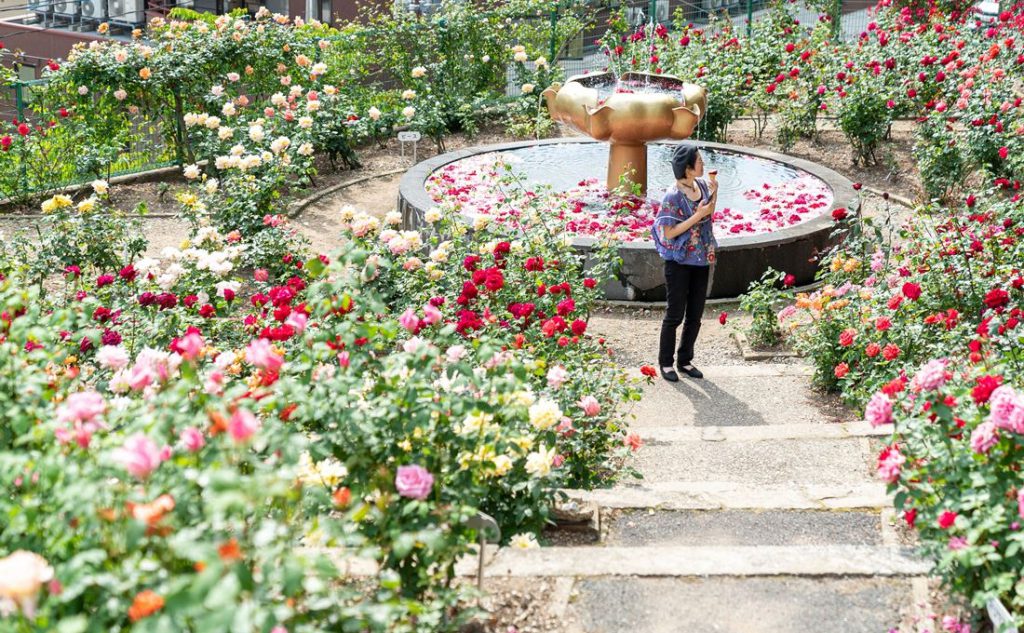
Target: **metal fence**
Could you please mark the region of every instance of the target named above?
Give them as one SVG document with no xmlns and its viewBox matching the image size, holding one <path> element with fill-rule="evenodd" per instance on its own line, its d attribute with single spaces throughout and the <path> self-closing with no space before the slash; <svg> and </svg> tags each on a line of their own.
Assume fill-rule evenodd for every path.
<svg viewBox="0 0 1024 633">
<path fill-rule="evenodd" d="M 737 29 L 748 29 L 769 11 L 768 4 L 770 0 L 588 0 L 584 6 L 590 26 L 565 42 L 551 41 L 551 58 L 563 69 L 567 77 L 584 73 L 604 70 L 607 66 L 607 58 L 601 47 L 600 40 L 605 35 L 608 21 L 623 11 L 628 22 L 637 28 L 654 23 L 663 25 L 671 29 L 675 28 L 679 18 L 696 28 L 709 28 L 713 18 L 730 20 Z M 868 10 L 875 6 L 875 0 L 837 0 L 832 18 L 836 37 L 848 41 L 856 40 L 866 29 L 870 21 Z M 796 18 L 803 24 L 813 24 L 821 18 L 821 13 L 800 1 L 789 7 Z M 520 90 L 513 69 L 509 67 L 506 93 L 510 96 L 520 95 Z M 554 10 L 549 18 L 553 21 L 559 19 L 559 10 Z"/>
</svg>

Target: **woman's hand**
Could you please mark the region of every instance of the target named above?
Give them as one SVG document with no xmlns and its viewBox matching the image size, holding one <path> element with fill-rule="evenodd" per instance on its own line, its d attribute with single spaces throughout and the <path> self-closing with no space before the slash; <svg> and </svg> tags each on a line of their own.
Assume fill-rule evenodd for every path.
<svg viewBox="0 0 1024 633">
<path fill-rule="evenodd" d="M 694 215 L 702 220 L 705 218 L 711 217 L 715 209 L 715 203 L 713 197 L 712 199 L 697 206 L 696 210 Z"/>
</svg>

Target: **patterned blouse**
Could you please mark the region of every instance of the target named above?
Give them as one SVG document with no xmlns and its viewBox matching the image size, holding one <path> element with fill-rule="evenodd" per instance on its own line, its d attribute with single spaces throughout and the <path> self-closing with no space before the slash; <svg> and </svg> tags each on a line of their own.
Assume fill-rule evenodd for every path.
<svg viewBox="0 0 1024 633">
<path fill-rule="evenodd" d="M 705 220 L 675 238 L 666 239 L 664 230 L 691 217 L 699 205 L 710 200 L 710 192 L 706 183 L 699 179 L 695 181 L 703 196 L 700 202 L 690 200 L 686 195 L 677 188 L 673 188 L 664 198 L 658 215 L 655 220 L 654 228 L 660 252 L 663 258 L 685 265 L 707 266 L 714 262 L 717 243 L 713 233 L 713 225 L 711 221 Z"/>
</svg>

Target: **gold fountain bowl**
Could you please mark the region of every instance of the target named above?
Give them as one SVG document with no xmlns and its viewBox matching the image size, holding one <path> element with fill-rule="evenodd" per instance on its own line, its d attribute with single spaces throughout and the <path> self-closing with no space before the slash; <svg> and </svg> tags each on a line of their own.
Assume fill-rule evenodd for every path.
<svg viewBox="0 0 1024 633">
<path fill-rule="evenodd" d="M 681 140 L 690 137 L 706 109 L 707 97 L 704 87 L 684 82 L 672 76 L 632 72 L 616 78 L 612 72 L 580 75 L 568 79 L 564 85 L 554 84 L 543 93 L 552 119 L 569 125 L 597 140 L 631 144 L 667 139 Z M 613 92 L 616 85 L 625 85 L 627 91 L 632 83 L 643 84 L 654 89 L 643 92 Z"/>
</svg>

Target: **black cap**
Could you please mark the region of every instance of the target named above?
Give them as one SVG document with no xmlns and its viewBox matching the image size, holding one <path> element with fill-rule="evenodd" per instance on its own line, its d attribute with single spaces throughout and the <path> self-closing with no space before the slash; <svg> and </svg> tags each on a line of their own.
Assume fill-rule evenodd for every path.
<svg viewBox="0 0 1024 633">
<path fill-rule="evenodd" d="M 674 175 L 677 180 L 685 176 L 686 169 L 695 166 L 699 150 L 695 145 L 685 144 L 679 144 L 673 152 L 671 159 L 671 163 Z"/>
</svg>

